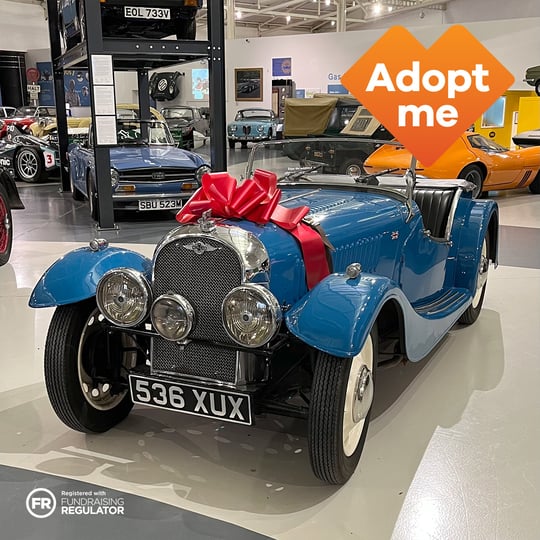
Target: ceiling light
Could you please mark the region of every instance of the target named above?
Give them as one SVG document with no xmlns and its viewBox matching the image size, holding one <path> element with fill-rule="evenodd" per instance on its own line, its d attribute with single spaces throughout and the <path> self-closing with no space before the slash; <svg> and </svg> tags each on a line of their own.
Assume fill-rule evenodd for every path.
<svg viewBox="0 0 540 540">
<path fill-rule="evenodd" d="M 241 19 L 242 17 L 242 12 L 239 10 L 237 10 L 235 15 L 236 19 Z"/>
<path fill-rule="evenodd" d="M 378 2 L 373 5 L 373 11 L 376 15 L 381 13 L 381 11 L 382 7 L 380 3 L 379 4 Z"/>
<path fill-rule="evenodd" d="M 391 12 L 392 12 L 393 8 L 392 6 L 388 6 L 388 11 Z"/>
<path fill-rule="evenodd" d="M 331 2 L 331 0 L 325 0 L 325 4 L 326 6 L 330 6 Z"/>
<path fill-rule="evenodd" d="M 289 24 L 291 20 L 291 16 L 289 15 L 287 15 L 286 20 L 287 24 Z"/>
<path fill-rule="evenodd" d="M 336 23 L 333 19 L 331 22 L 332 27 L 333 25 L 334 27 Z"/>
</svg>

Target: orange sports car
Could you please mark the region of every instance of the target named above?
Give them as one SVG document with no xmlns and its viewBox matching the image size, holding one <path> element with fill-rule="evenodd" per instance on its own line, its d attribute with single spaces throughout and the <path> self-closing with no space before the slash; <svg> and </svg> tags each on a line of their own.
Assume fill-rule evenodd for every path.
<svg viewBox="0 0 540 540">
<path fill-rule="evenodd" d="M 418 161 L 416 168 L 416 174 L 435 179 L 458 178 L 467 180 L 475 184 L 476 188 L 473 192 L 473 197 L 477 197 L 484 191 L 529 187 L 530 192 L 540 194 L 540 147 L 533 147 L 516 150 L 510 150 L 474 132 L 466 132 L 432 165 L 426 168 Z M 366 172 L 375 173 L 388 169 L 397 169 L 404 173 L 410 165 L 411 153 L 401 146 L 382 145 L 368 157 L 364 164 Z"/>
</svg>

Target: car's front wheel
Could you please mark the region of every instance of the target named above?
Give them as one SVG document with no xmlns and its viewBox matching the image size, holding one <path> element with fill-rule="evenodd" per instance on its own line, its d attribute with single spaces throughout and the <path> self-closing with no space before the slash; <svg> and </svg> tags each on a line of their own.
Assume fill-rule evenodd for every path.
<svg viewBox="0 0 540 540">
<path fill-rule="evenodd" d="M 8 195 L 4 186 L 0 183 L 0 267 L 8 262 L 10 256 L 12 245 L 12 218 Z"/>
<path fill-rule="evenodd" d="M 540 80 L 539 80 L 537 81 L 536 82 L 535 87 L 535 91 L 538 96 L 540 96 Z"/>
<path fill-rule="evenodd" d="M 228 139 L 228 144 L 230 149 L 234 149 L 235 147 L 235 141 L 232 139 Z"/>
<path fill-rule="evenodd" d="M 17 152 L 15 159 L 15 171 L 18 178 L 23 181 L 31 183 L 37 182 L 41 179 L 43 172 L 43 166 L 40 154 L 35 148 L 23 148 Z"/>
<path fill-rule="evenodd" d="M 472 164 L 467 166 L 459 173 L 458 178 L 466 180 L 471 183 L 475 186 L 472 193 L 473 198 L 477 198 L 483 195 L 483 184 L 485 177 L 484 173 L 478 165 Z"/>
<path fill-rule="evenodd" d="M 374 390 L 373 381 L 377 358 L 377 330 L 375 326 L 371 331 L 360 353 L 352 358 L 342 358 L 319 352 L 316 361 L 310 402 L 308 439 L 311 463 L 315 475 L 325 482 L 332 484 L 344 484 L 354 472 L 360 458 L 367 434 Z"/>
<path fill-rule="evenodd" d="M 129 394 L 127 382 L 127 372 L 136 366 L 138 359 L 137 344 L 133 338 L 122 332 L 109 333 L 103 317 L 98 310 L 94 298 L 77 303 L 58 307 L 53 315 L 45 344 L 44 365 L 46 387 L 52 407 L 61 421 L 72 429 L 83 432 L 104 432 L 116 425 L 128 415 L 133 405 Z"/>
</svg>

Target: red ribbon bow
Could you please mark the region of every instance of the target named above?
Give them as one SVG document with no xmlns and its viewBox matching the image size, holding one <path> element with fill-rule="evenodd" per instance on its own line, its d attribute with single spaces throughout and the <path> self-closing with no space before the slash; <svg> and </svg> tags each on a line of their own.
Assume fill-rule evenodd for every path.
<svg viewBox="0 0 540 540">
<path fill-rule="evenodd" d="M 257 169 L 251 178 L 246 180 L 240 185 L 227 172 L 207 173 L 202 176 L 202 185 L 177 215 L 177 221 L 184 223 L 196 221 L 205 211 L 210 210 L 213 217 L 240 219 L 245 219 L 260 224 L 272 222 L 291 233 L 299 242 L 303 255 L 308 289 L 312 288 L 329 273 L 324 243 L 319 233 L 301 221 L 309 211 L 309 207 L 287 208 L 278 204 L 281 197 L 281 191 L 277 186 L 277 177 L 274 173 Z"/>
</svg>

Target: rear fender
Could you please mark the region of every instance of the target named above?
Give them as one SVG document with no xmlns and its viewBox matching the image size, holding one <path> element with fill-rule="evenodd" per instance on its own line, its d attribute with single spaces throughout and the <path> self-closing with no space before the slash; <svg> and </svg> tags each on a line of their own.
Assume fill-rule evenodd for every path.
<svg viewBox="0 0 540 540">
<path fill-rule="evenodd" d="M 476 290 L 477 273 L 480 262 L 483 240 L 489 231 L 488 257 L 496 266 L 498 262 L 498 231 L 499 219 L 497 203 L 491 200 L 472 200 L 468 203 L 471 205 L 470 212 L 465 212 L 462 221 L 454 225 L 460 227 L 459 236 L 459 244 L 456 251 L 456 263 L 455 286 L 468 289 L 473 295 Z"/>
<path fill-rule="evenodd" d="M 93 252 L 88 246 L 71 251 L 54 263 L 41 277 L 30 296 L 29 305 L 34 308 L 60 306 L 81 301 L 95 296 L 97 284 L 103 275 L 108 271 L 115 268 L 128 268 L 142 272 L 149 280 L 151 275 L 151 261 L 142 255 L 127 249 L 108 247 Z"/>
</svg>

